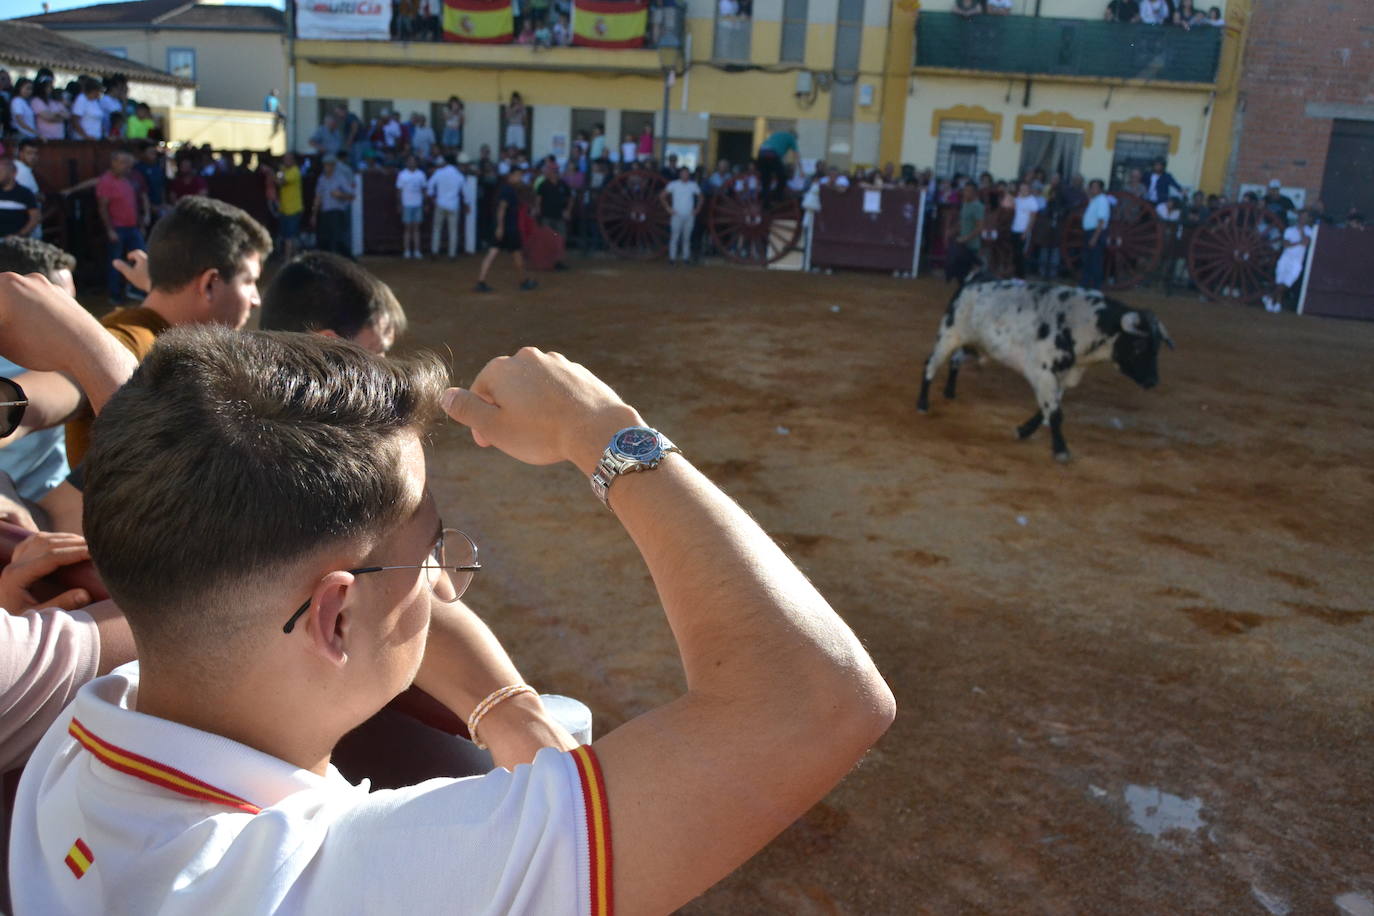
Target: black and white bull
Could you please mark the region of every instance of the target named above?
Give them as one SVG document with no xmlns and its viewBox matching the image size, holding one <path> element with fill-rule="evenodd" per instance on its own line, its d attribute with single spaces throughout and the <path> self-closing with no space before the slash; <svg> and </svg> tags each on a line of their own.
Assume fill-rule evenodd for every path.
<svg viewBox="0 0 1374 916">
<path fill-rule="evenodd" d="M 1064 462 L 1070 455 L 1063 436 L 1061 400 L 1065 390 L 1077 384 L 1086 366 L 1111 359 L 1126 376 L 1148 390 L 1158 383 L 1157 358 L 1161 342 L 1172 349 L 1174 345 L 1159 319 L 1147 309 L 1133 309 L 1096 291 L 1044 283 L 974 278 L 956 293 L 939 328 L 933 351 L 926 362 L 917 408 L 922 414 L 929 410 L 929 388 L 941 364 L 954 355 L 945 386 L 945 398 L 954 398 L 961 351 L 972 348 L 1023 374 L 1034 391 L 1039 410 L 1015 431 L 1021 440 L 1032 436 L 1045 421 L 1050 427 L 1054 457 Z"/>
</svg>

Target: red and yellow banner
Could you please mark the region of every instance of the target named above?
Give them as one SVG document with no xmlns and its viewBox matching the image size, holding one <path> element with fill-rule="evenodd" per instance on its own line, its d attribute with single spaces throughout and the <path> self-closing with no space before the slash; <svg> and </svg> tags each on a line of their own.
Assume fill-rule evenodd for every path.
<svg viewBox="0 0 1374 916">
<path fill-rule="evenodd" d="M 514 36 L 514 23 L 511 0 L 444 0 L 443 19 L 444 40 L 457 42 L 501 44 L 513 42 Z"/>
<path fill-rule="evenodd" d="M 574 0 L 572 18 L 573 44 L 579 46 L 606 48 L 634 48 L 643 46 L 647 25 L 647 3 L 642 0 L 631 2 L 624 0 Z"/>
</svg>

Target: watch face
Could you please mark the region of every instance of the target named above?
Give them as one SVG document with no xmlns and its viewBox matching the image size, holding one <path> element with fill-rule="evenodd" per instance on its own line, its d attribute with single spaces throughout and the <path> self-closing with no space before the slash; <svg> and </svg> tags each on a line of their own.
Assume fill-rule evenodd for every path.
<svg viewBox="0 0 1374 916">
<path fill-rule="evenodd" d="M 640 461 L 648 461 L 657 457 L 661 451 L 656 431 L 643 427 L 631 427 L 619 432 L 613 441 L 613 446 L 617 452 L 629 458 Z"/>
</svg>

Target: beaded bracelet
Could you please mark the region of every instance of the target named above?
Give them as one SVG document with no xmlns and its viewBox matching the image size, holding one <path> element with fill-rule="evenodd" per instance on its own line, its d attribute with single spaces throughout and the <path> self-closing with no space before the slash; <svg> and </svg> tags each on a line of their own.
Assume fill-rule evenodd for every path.
<svg viewBox="0 0 1374 916">
<path fill-rule="evenodd" d="M 481 742 L 477 733 L 477 728 L 483 718 L 494 708 L 506 699 L 519 694 L 526 693 L 538 696 L 536 690 L 527 684 L 521 683 L 502 687 L 491 693 L 476 706 L 468 718 L 467 727 L 470 738 L 479 749 L 487 749 L 487 745 Z"/>
</svg>

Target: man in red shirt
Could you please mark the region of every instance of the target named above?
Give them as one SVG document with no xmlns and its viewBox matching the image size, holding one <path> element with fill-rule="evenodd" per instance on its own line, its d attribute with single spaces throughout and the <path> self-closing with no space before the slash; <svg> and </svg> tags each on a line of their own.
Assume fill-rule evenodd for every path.
<svg viewBox="0 0 1374 916">
<path fill-rule="evenodd" d="M 129 177 L 134 161 L 132 154 L 120 150 L 111 155 L 111 167 L 99 180 L 96 186 L 96 195 L 100 217 L 107 237 L 109 260 L 107 268 L 109 297 L 112 305 L 124 305 L 126 288 L 124 277 L 114 266 L 114 261 L 125 257 L 129 251 L 146 249 L 146 243 L 139 227 L 138 195 Z"/>
</svg>

